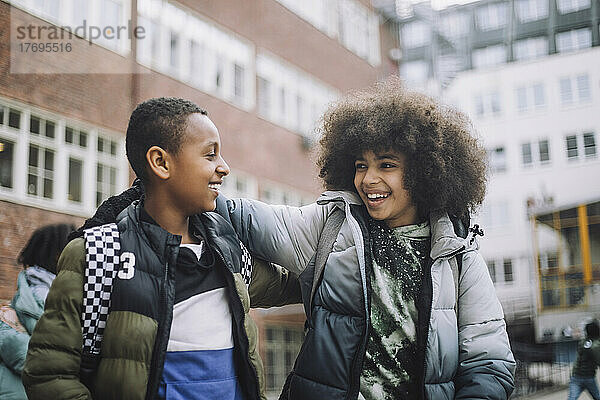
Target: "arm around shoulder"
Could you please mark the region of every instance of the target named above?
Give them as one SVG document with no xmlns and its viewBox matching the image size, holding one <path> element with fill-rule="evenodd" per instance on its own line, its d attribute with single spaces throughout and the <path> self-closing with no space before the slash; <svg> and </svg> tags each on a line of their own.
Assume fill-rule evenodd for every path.
<svg viewBox="0 0 600 400">
<path fill-rule="evenodd" d="M 297 276 L 277 265 L 257 258 L 253 258 L 252 280 L 249 287 L 250 303 L 250 308 L 265 308 L 300 303 L 302 302 L 300 284 Z"/>
<path fill-rule="evenodd" d="M 484 260 L 477 251 L 470 251 L 464 254 L 462 271 L 459 285 L 460 289 L 458 309 L 459 365 L 455 379 L 456 399 L 484 399 L 505 400 L 509 398 L 514 388 L 515 361 L 511 350 L 501 305 L 495 293 L 495 289 Z"/>
<path fill-rule="evenodd" d="M 83 239 L 79 238 L 68 243 L 61 255 L 58 264 L 58 274 L 52 285 L 46 301 L 44 313 L 36 325 L 30 341 L 22 377 L 25 388 L 29 399 L 92 399 L 89 391 L 79 380 L 82 343 L 82 336 L 81 317 L 83 298 L 83 287 L 85 264 L 85 249 Z"/>
</svg>

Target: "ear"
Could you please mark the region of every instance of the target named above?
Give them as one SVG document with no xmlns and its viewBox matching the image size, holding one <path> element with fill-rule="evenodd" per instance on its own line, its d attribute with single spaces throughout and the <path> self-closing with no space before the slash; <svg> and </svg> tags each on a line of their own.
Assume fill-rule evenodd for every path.
<svg viewBox="0 0 600 400">
<path fill-rule="evenodd" d="M 170 171 L 171 164 L 169 154 L 165 150 L 158 146 L 153 146 L 149 148 L 146 154 L 146 158 L 151 175 L 153 175 L 162 180 L 166 180 L 170 177 L 171 169 Z"/>
</svg>

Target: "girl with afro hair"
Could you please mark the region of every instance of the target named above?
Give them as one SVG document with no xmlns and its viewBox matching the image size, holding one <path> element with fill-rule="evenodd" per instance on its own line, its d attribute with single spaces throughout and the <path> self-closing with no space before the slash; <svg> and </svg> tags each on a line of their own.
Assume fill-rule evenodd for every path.
<svg viewBox="0 0 600 400">
<path fill-rule="evenodd" d="M 284 266 L 300 276 L 307 319 L 307 331 L 302 347 L 282 392 L 281 399 L 431 399 L 508 399 L 513 389 L 515 364 L 508 340 L 503 313 L 487 269 L 474 237 L 467 237 L 462 221 L 484 200 L 486 176 L 485 152 L 471 134 L 471 124 L 463 114 L 439 104 L 431 98 L 405 89 L 397 79 L 391 79 L 365 91 L 353 93 L 332 106 L 324 115 L 319 150 L 318 166 L 327 191 L 313 204 L 302 207 L 272 206 L 248 199 L 230 200 L 229 209 L 240 238 L 253 253 Z M 318 248 L 323 236 L 336 236 L 322 271 L 314 272 L 322 257 Z M 313 279 L 318 280 L 315 289 L 311 291 Z"/>
</svg>

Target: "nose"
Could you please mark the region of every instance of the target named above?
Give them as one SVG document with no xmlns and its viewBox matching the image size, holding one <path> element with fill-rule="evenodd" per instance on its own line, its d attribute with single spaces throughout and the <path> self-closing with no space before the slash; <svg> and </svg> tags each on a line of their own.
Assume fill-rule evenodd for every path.
<svg viewBox="0 0 600 400">
<path fill-rule="evenodd" d="M 367 185 L 372 184 L 378 183 L 380 180 L 379 174 L 377 173 L 376 169 L 372 168 L 367 168 L 363 181 L 363 183 Z"/>
<path fill-rule="evenodd" d="M 230 173 L 230 169 L 228 165 L 225 160 L 221 157 L 220 156 L 220 161 L 217 166 L 216 171 L 216 172 L 222 176 L 225 176 L 229 174 Z"/>
</svg>

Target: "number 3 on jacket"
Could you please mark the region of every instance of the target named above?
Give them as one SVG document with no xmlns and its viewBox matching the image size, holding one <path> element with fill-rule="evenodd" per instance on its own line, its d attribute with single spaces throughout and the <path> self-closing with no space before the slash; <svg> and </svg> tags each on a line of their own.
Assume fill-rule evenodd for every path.
<svg viewBox="0 0 600 400">
<path fill-rule="evenodd" d="M 135 255 L 130 252 L 123 252 L 120 257 L 121 268 L 119 270 L 118 274 L 118 278 L 124 280 L 128 280 L 133 278 L 135 273 Z"/>
</svg>

